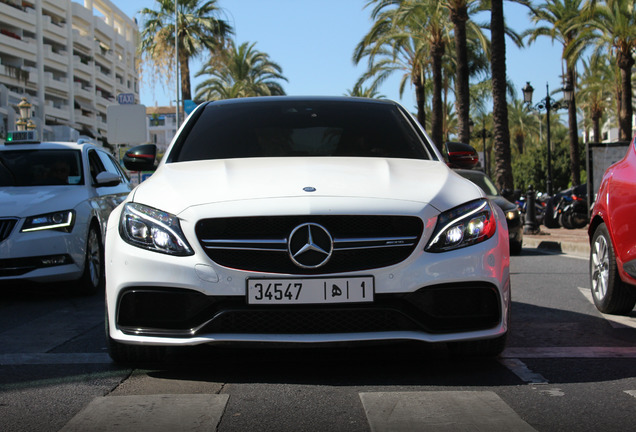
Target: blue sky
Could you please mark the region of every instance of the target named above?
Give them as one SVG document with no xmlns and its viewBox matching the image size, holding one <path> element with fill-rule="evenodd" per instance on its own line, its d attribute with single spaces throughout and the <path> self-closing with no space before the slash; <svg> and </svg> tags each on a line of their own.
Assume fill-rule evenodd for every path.
<svg viewBox="0 0 636 432">
<path fill-rule="evenodd" d="M 366 63 L 355 66 L 351 60 L 354 48 L 371 26 L 370 10 L 363 7 L 368 0 L 218 0 L 224 11 L 224 17 L 235 29 L 236 44 L 257 42 L 255 48 L 267 54 L 283 68 L 283 74 L 290 80 L 282 85 L 289 95 L 342 95 L 351 88 L 366 69 Z M 514 82 L 519 98 L 526 81 L 530 81 L 535 89 L 535 102 L 545 96 L 545 84 L 549 84 L 551 91 L 561 87 L 561 47 L 544 38 L 528 48 L 519 50 L 507 39 L 507 70 L 509 78 Z M 156 105 L 168 105 L 170 100 L 175 100 L 174 84 L 151 86 L 142 81 L 141 92 L 141 103 L 147 106 Z M 403 104 L 406 108 L 413 111 L 415 104 L 412 87 L 407 87 L 401 99 L 399 95 L 399 75 L 386 81 L 380 89 L 380 93 Z M 509 2 L 504 2 L 507 24 L 519 33 L 531 26 L 526 9 Z M 140 10 L 145 7 L 156 8 L 155 0 L 110 0 L 126 14 L 141 21 Z M 200 69 L 202 64 L 200 60 L 191 64 L 192 75 Z M 193 79 L 193 91 L 198 81 Z"/>
</svg>

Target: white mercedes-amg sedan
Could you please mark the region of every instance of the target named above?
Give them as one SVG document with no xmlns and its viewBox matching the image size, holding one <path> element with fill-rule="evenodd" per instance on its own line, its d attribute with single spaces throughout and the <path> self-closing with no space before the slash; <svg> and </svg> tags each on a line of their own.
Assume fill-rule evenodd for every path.
<svg viewBox="0 0 636 432">
<path fill-rule="evenodd" d="M 110 216 L 106 238 L 106 271 L 107 327 L 110 356 L 117 362 L 161 361 L 167 347 L 236 343 L 317 344 L 407 340 L 446 344 L 453 353 L 495 356 L 503 350 L 508 330 L 510 301 L 509 246 L 506 218 L 478 187 L 453 172 L 416 120 L 396 102 L 351 98 L 270 97 L 217 101 L 200 104 L 184 123 L 157 168 Z M 130 170 L 148 169 L 154 164 L 153 146 L 145 145 L 128 151 L 124 161 Z"/>
</svg>

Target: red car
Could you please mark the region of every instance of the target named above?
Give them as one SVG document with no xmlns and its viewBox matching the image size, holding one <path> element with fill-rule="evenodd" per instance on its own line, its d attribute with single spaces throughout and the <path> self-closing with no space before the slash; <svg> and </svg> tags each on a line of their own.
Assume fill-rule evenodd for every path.
<svg viewBox="0 0 636 432">
<path fill-rule="evenodd" d="M 591 244 L 590 261 L 590 277 L 592 293 L 595 305 L 601 312 L 615 314 L 627 314 L 633 310 L 636 300 L 636 136 L 628 149 L 624 158 L 608 168 L 603 177 L 594 206 L 588 232 Z"/>
</svg>

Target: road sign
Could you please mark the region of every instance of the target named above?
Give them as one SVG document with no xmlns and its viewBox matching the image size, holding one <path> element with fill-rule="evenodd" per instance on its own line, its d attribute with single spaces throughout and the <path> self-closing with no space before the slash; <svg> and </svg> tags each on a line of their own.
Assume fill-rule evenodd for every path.
<svg viewBox="0 0 636 432">
<path fill-rule="evenodd" d="M 146 106 L 139 104 L 128 104 L 118 105 L 114 104 L 107 107 L 107 116 L 108 138 L 109 143 L 114 144 L 122 144 L 133 145 L 142 144 L 148 142 L 146 123 Z"/>
<path fill-rule="evenodd" d="M 117 100 L 119 104 L 135 104 L 135 101 L 134 94 L 130 93 L 121 93 L 117 95 Z"/>
</svg>

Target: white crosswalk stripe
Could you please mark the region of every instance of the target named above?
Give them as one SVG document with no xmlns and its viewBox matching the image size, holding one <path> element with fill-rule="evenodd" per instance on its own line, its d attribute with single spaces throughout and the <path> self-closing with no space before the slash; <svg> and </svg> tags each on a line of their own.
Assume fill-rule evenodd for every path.
<svg viewBox="0 0 636 432">
<path fill-rule="evenodd" d="M 436 391 L 434 392 L 394 392 L 360 393 L 360 397 L 373 432 L 391 431 L 396 432 L 407 432 L 431 430 L 440 431 L 474 430 L 501 431 L 535 431 L 532 427 L 522 420 L 501 398 L 491 391 Z"/>
<path fill-rule="evenodd" d="M 230 395 L 179 394 L 175 395 L 112 396 L 95 398 L 87 407 L 74 417 L 59 432 L 83 432 L 87 431 L 98 432 L 115 431 L 122 432 L 203 431 L 214 431 L 218 425 Z"/>
</svg>

